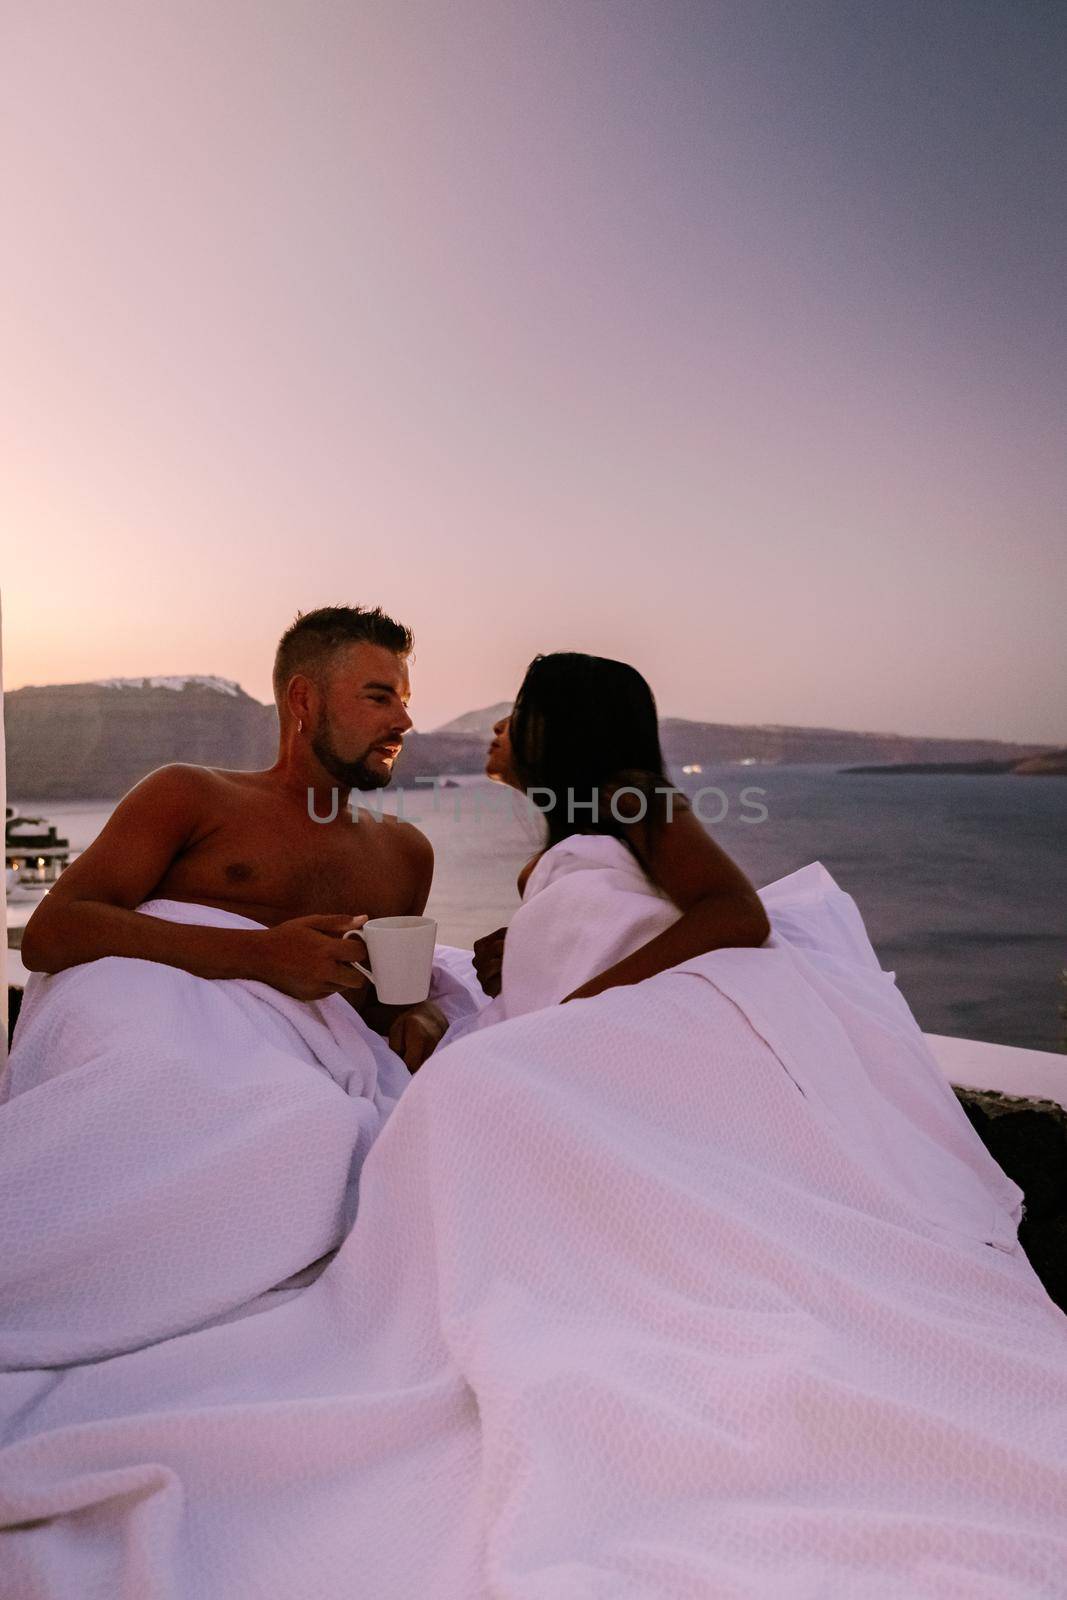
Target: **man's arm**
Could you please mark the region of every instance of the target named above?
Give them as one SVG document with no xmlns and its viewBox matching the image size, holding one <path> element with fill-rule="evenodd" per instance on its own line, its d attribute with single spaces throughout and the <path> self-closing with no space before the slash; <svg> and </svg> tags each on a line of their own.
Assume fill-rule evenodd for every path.
<svg viewBox="0 0 1067 1600">
<path fill-rule="evenodd" d="M 98 838 L 65 869 L 28 921 L 19 955 L 30 970 L 51 973 L 111 955 L 158 961 L 206 978 L 256 978 L 300 999 L 320 998 L 341 988 L 359 988 L 365 980 L 351 968 L 351 948 L 339 935 L 354 923 L 348 916 L 305 917 L 270 930 L 219 929 L 177 924 L 137 913 L 134 908 L 151 895 L 176 857 L 210 830 L 211 774 L 195 767 L 169 766 L 149 775 L 121 801 Z"/>
</svg>

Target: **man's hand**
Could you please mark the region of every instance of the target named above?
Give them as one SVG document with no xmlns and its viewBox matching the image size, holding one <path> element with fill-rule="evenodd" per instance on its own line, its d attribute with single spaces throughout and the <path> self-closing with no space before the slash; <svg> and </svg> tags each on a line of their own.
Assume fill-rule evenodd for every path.
<svg viewBox="0 0 1067 1600">
<path fill-rule="evenodd" d="M 356 991 L 367 987 L 368 980 L 351 965 L 363 952 L 362 941 L 347 941 L 342 935 L 358 930 L 367 920 L 366 916 L 356 917 L 328 913 L 289 920 L 255 936 L 256 970 L 251 975 L 298 1000 L 313 1001 L 344 991 Z"/>
<path fill-rule="evenodd" d="M 388 1044 L 404 1061 L 413 1074 L 433 1052 L 448 1027 L 448 1020 L 437 1005 L 427 1000 L 407 1009 L 393 1021 L 388 1034 Z"/>
<path fill-rule="evenodd" d="M 505 926 L 475 941 L 473 948 L 473 962 L 476 975 L 483 990 L 489 997 L 494 998 L 500 994 L 503 954 L 507 930 Z"/>
</svg>

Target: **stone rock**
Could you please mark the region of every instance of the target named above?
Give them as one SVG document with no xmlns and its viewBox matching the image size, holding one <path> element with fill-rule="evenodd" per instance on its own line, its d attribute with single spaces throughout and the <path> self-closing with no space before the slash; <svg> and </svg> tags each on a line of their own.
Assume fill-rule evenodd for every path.
<svg viewBox="0 0 1067 1600">
<path fill-rule="evenodd" d="M 1019 1241 L 1052 1300 L 1067 1312 L 1067 1110 L 1052 1101 L 1004 1095 L 998 1092 L 956 1088 L 956 1094 L 977 1133 L 999 1166 L 1023 1190 L 1024 1213 L 1019 1232 Z"/>
<path fill-rule="evenodd" d="M 8 985 L 8 1047 L 10 1048 L 23 997 L 23 989 Z"/>
</svg>

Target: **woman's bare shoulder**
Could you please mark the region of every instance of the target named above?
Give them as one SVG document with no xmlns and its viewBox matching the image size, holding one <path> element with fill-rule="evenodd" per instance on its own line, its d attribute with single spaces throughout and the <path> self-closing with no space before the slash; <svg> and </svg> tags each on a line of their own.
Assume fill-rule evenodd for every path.
<svg viewBox="0 0 1067 1600">
<path fill-rule="evenodd" d="M 543 849 L 535 854 L 522 868 L 517 879 L 517 887 L 520 898 L 523 896 L 527 883 L 534 869 L 545 853 Z"/>
</svg>

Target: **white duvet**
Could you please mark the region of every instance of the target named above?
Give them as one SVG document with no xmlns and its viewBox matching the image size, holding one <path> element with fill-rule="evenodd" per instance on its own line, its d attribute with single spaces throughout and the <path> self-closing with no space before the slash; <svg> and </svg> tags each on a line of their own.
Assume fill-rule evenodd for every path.
<svg viewBox="0 0 1067 1600">
<path fill-rule="evenodd" d="M 257 981 L 206 981 L 161 963 L 111 957 L 30 982 L 0 1097 L 0 1253 L 0 1367 L 50 1366 L 98 1358 L 256 1307 L 339 1245 L 355 1215 L 359 1171 L 366 1154 L 411 1077 L 403 1063 L 340 996 L 305 1005 Z M 156 899 L 140 909 L 167 920 L 223 927 L 260 927 L 249 919 L 211 907 Z M 454 953 L 445 949 L 435 967 L 435 995 L 451 1017 L 471 1012 L 475 1001 L 448 969 Z"/>
<path fill-rule="evenodd" d="M 1026 1600 L 1063 1595 L 1067 1558 L 1067 1320 L 1048 1300 L 1014 1240 L 1019 1197 L 971 1132 L 889 977 L 879 972 L 846 896 L 812 875 L 778 888 L 775 943 L 764 950 L 718 952 L 634 988 L 520 1015 L 439 1051 L 405 1091 L 363 1163 L 356 1221 L 336 1256 L 312 1285 L 250 1316 L 131 1347 L 124 1299 L 102 1304 L 96 1336 L 112 1357 L 8 1372 L 0 1381 L 8 1447 L 0 1454 L 0 1508 L 8 1589 L 15 1599 L 130 1596 L 132 1600 L 468 1600 L 491 1596 L 519 1600 Z M 49 1267 L 50 1322 L 59 1331 L 83 1302 L 77 1258 Z M 301 1181 L 300 1162 L 264 1169 L 270 1226 Z M 25 1211 L 23 1262 L 50 1245 L 38 1217 Z M 215 1281 L 206 1249 L 181 1261 L 181 1273 Z M 250 1252 L 259 1250 L 259 1224 L 243 1211 Z M 170 1238 L 161 1216 L 157 1248 L 166 1262 Z M 6 1264 L 0 1303 L 12 1305 Z"/>
</svg>

